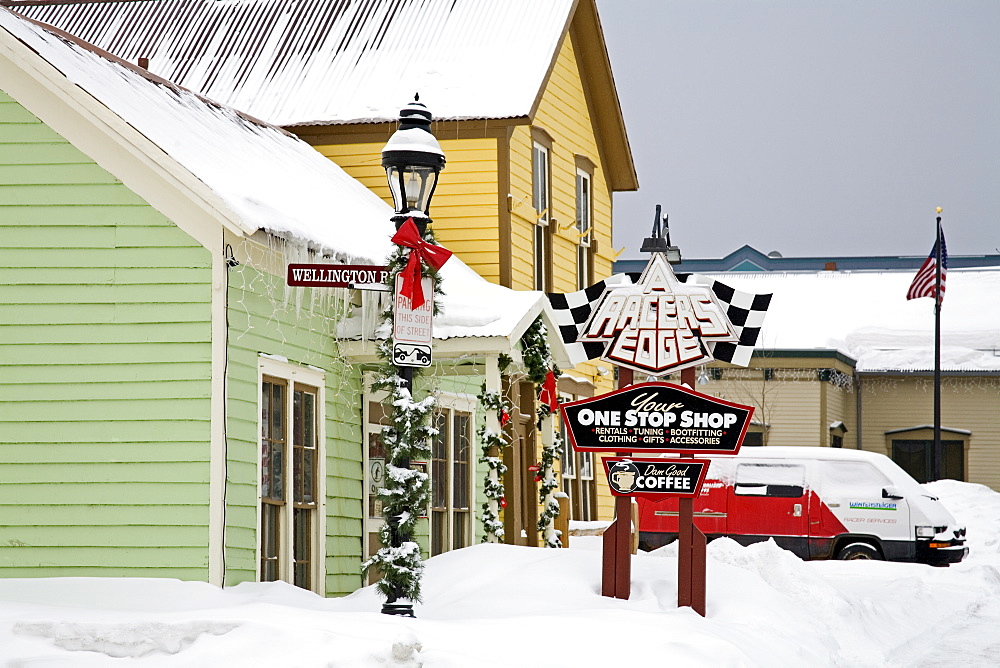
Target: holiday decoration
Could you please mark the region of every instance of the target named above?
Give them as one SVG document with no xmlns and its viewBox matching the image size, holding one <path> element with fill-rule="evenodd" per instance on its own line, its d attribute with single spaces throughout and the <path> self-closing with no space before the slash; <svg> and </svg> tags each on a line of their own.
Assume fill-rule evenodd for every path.
<svg viewBox="0 0 1000 668">
<path fill-rule="evenodd" d="M 478 431 L 482 454 L 479 461 L 487 466 L 484 484 L 484 495 L 486 499 L 482 506 L 483 542 L 496 543 L 502 542 L 505 534 L 503 525 L 499 517 L 499 509 L 507 507 L 502 480 L 508 468 L 503 462 L 502 451 L 509 444 L 504 434 L 488 430 L 485 421 Z M 510 404 L 497 392 L 486 390 L 485 383 L 478 398 L 481 406 L 487 411 L 494 411 L 501 423 L 505 424 L 504 415 L 509 422 Z"/>
<path fill-rule="evenodd" d="M 554 413 L 557 405 L 556 381 L 561 372 L 554 364 L 546 337 L 547 329 L 539 317 L 526 331 L 521 339 L 522 347 L 522 354 L 528 377 L 534 382 L 539 399 L 537 427 L 541 432 L 543 426 L 543 421 Z M 542 458 L 535 481 L 540 483 L 539 497 L 542 507 L 537 526 L 543 537 L 546 547 L 563 547 L 558 533 L 553 523 L 559 512 L 559 505 L 555 495 L 558 485 L 554 469 L 554 462 L 558 459 L 562 446 L 561 437 L 554 435 L 549 443 L 543 437 Z"/>
<path fill-rule="evenodd" d="M 423 569 L 419 546 L 413 539 L 417 520 L 428 506 L 430 483 L 427 473 L 409 468 L 412 461 L 430 461 L 430 440 L 438 431 L 430 424 L 436 400 L 432 394 L 418 402 L 412 397 L 412 376 L 408 379 L 402 375 L 401 369 L 392 363 L 393 339 L 392 335 L 378 344 L 378 353 L 383 362 L 373 384 L 373 391 L 388 391 L 387 404 L 390 408 L 390 425 L 382 434 L 387 454 L 386 469 L 386 486 L 378 489 L 378 499 L 382 505 L 385 522 L 380 531 L 382 548 L 362 566 L 365 574 L 374 568 L 383 575 L 377 586 L 378 591 L 387 598 L 387 607 L 398 601 L 420 601 Z M 410 298 L 424 300 L 420 284 L 423 275 L 437 279 L 437 271 L 450 256 L 429 249 L 443 249 L 433 244 L 433 236 L 429 229 L 421 240 L 412 219 L 405 222 L 393 239 L 398 244 L 388 259 L 386 285 L 394 286 L 397 276 L 415 266 L 418 271 L 415 282 L 415 293 Z M 385 323 L 392 331 L 393 311 L 391 302 L 382 315 Z M 419 260 L 432 256 L 441 260 L 425 263 Z M 440 280 L 434 280 L 435 292 L 440 294 Z"/>
</svg>

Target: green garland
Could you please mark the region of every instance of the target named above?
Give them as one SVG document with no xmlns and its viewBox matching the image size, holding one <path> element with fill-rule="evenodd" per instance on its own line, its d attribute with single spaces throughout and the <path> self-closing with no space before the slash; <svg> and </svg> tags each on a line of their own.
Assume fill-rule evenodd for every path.
<svg viewBox="0 0 1000 668">
<path fill-rule="evenodd" d="M 537 523 L 537 530 L 542 534 L 546 547 L 562 547 L 561 540 L 554 526 L 555 519 L 559 514 L 560 509 L 554 493 L 559 486 L 554 471 L 554 462 L 559 459 L 563 441 L 559 435 L 554 435 L 552 444 L 543 444 L 540 468 L 535 481 L 540 483 L 539 494 L 539 501 L 542 505 L 542 510 Z M 523 359 L 529 379 L 535 384 L 536 397 L 540 395 L 544 383 L 551 369 L 557 379 L 562 373 L 553 361 L 547 339 L 547 329 L 539 316 L 529 327 L 521 338 Z M 544 420 L 553 413 L 549 405 L 539 402 L 537 412 L 537 429 L 541 432 Z"/>
<path fill-rule="evenodd" d="M 502 427 L 506 421 L 504 416 L 510 416 L 511 406 L 498 391 L 487 391 L 485 383 L 478 398 L 485 415 L 490 411 L 494 412 L 501 427 L 500 433 L 488 429 L 485 421 L 477 431 L 481 446 L 481 456 L 478 461 L 486 465 L 486 472 L 484 482 L 484 494 L 485 500 L 482 506 L 483 542 L 498 543 L 503 542 L 505 533 L 503 524 L 500 520 L 499 511 L 504 504 L 505 492 L 503 485 L 503 478 L 509 468 L 503 462 L 503 450 L 510 444 L 502 431 Z M 511 360 L 505 356 L 501 356 L 501 374 Z"/>
<path fill-rule="evenodd" d="M 426 473 L 408 468 L 411 461 L 431 461 L 430 441 L 439 431 L 430 423 L 436 402 L 433 394 L 416 403 L 392 360 L 393 303 L 391 299 L 382 314 L 383 325 L 388 327 L 388 336 L 377 345 L 378 355 L 382 361 L 372 386 L 375 391 L 387 391 L 389 395 L 385 403 L 390 407 L 390 425 L 382 432 L 387 454 L 385 487 L 379 488 L 377 495 L 382 504 L 385 521 L 380 531 L 381 549 L 363 564 L 362 572 L 366 574 L 374 567 L 383 575 L 376 589 L 388 599 L 395 597 L 416 601 L 421 601 L 421 580 L 424 568 L 418 544 L 413 540 L 418 519 L 426 512 L 430 497 L 430 480 Z M 396 277 L 405 266 L 410 250 L 397 246 L 388 258 L 386 284 L 394 295 Z M 422 263 L 422 276 L 434 278 L 435 292 L 434 313 L 438 314 L 439 306 L 436 297 L 442 294 L 438 272 Z M 423 235 L 426 241 L 434 243 L 433 236 L 429 230 Z M 394 548 L 393 541 L 402 543 Z"/>
</svg>

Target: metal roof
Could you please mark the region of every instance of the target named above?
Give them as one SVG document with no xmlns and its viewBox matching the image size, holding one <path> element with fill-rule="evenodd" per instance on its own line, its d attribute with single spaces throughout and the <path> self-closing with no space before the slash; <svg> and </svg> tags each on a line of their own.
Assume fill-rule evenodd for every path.
<svg viewBox="0 0 1000 668">
<path fill-rule="evenodd" d="M 58 0 L 48 2 L 10 0 L 3 3 L 30 17 L 59 28 L 135 64 L 147 57 L 151 73 L 277 125 L 340 123 L 394 120 L 400 107 L 418 91 L 438 119 L 527 118 L 542 87 L 573 12 L 575 0 L 121 0 L 114 1 Z"/>
</svg>

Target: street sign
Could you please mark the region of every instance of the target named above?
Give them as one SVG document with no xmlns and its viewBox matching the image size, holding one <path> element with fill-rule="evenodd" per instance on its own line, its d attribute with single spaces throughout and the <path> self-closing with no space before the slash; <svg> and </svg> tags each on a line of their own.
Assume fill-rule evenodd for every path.
<svg viewBox="0 0 1000 668">
<path fill-rule="evenodd" d="M 286 280 L 288 286 L 342 288 L 358 285 L 383 284 L 388 274 L 386 266 L 368 265 L 347 265 L 304 263 L 288 264 Z"/>
<path fill-rule="evenodd" d="M 691 459 L 636 459 L 619 457 L 603 458 L 611 492 L 614 496 L 639 496 L 657 500 L 667 497 L 680 497 L 693 498 L 699 493 L 709 466 L 709 460 Z"/>
<path fill-rule="evenodd" d="M 394 298 L 395 302 L 393 327 L 393 362 L 398 366 L 429 367 L 432 361 L 432 340 L 433 300 L 434 288 L 432 279 L 426 277 L 421 280 L 421 288 L 425 297 L 424 303 L 416 309 L 412 308 L 412 300 L 401 294 L 403 275 L 398 275 L 396 279 Z"/>
<path fill-rule="evenodd" d="M 693 391 L 681 386 L 658 381 L 630 386 L 607 394 L 559 405 L 572 445 L 577 451 L 639 453 L 675 452 L 687 454 L 737 454 L 755 408 L 730 402 Z"/>
</svg>

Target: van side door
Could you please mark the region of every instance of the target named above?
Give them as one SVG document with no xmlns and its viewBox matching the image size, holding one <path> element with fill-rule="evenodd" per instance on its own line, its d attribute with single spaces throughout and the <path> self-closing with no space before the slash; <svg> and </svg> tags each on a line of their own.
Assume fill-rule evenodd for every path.
<svg viewBox="0 0 1000 668">
<path fill-rule="evenodd" d="M 802 558 L 808 558 L 808 497 L 806 493 L 806 469 L 802 463 L 761 461 L 757 462 L 742 462 L 738 464 L 728 515 L 730 537 L 744 545 L 773 538 L 778 545 L 793 552 Z"/>
</svg>

